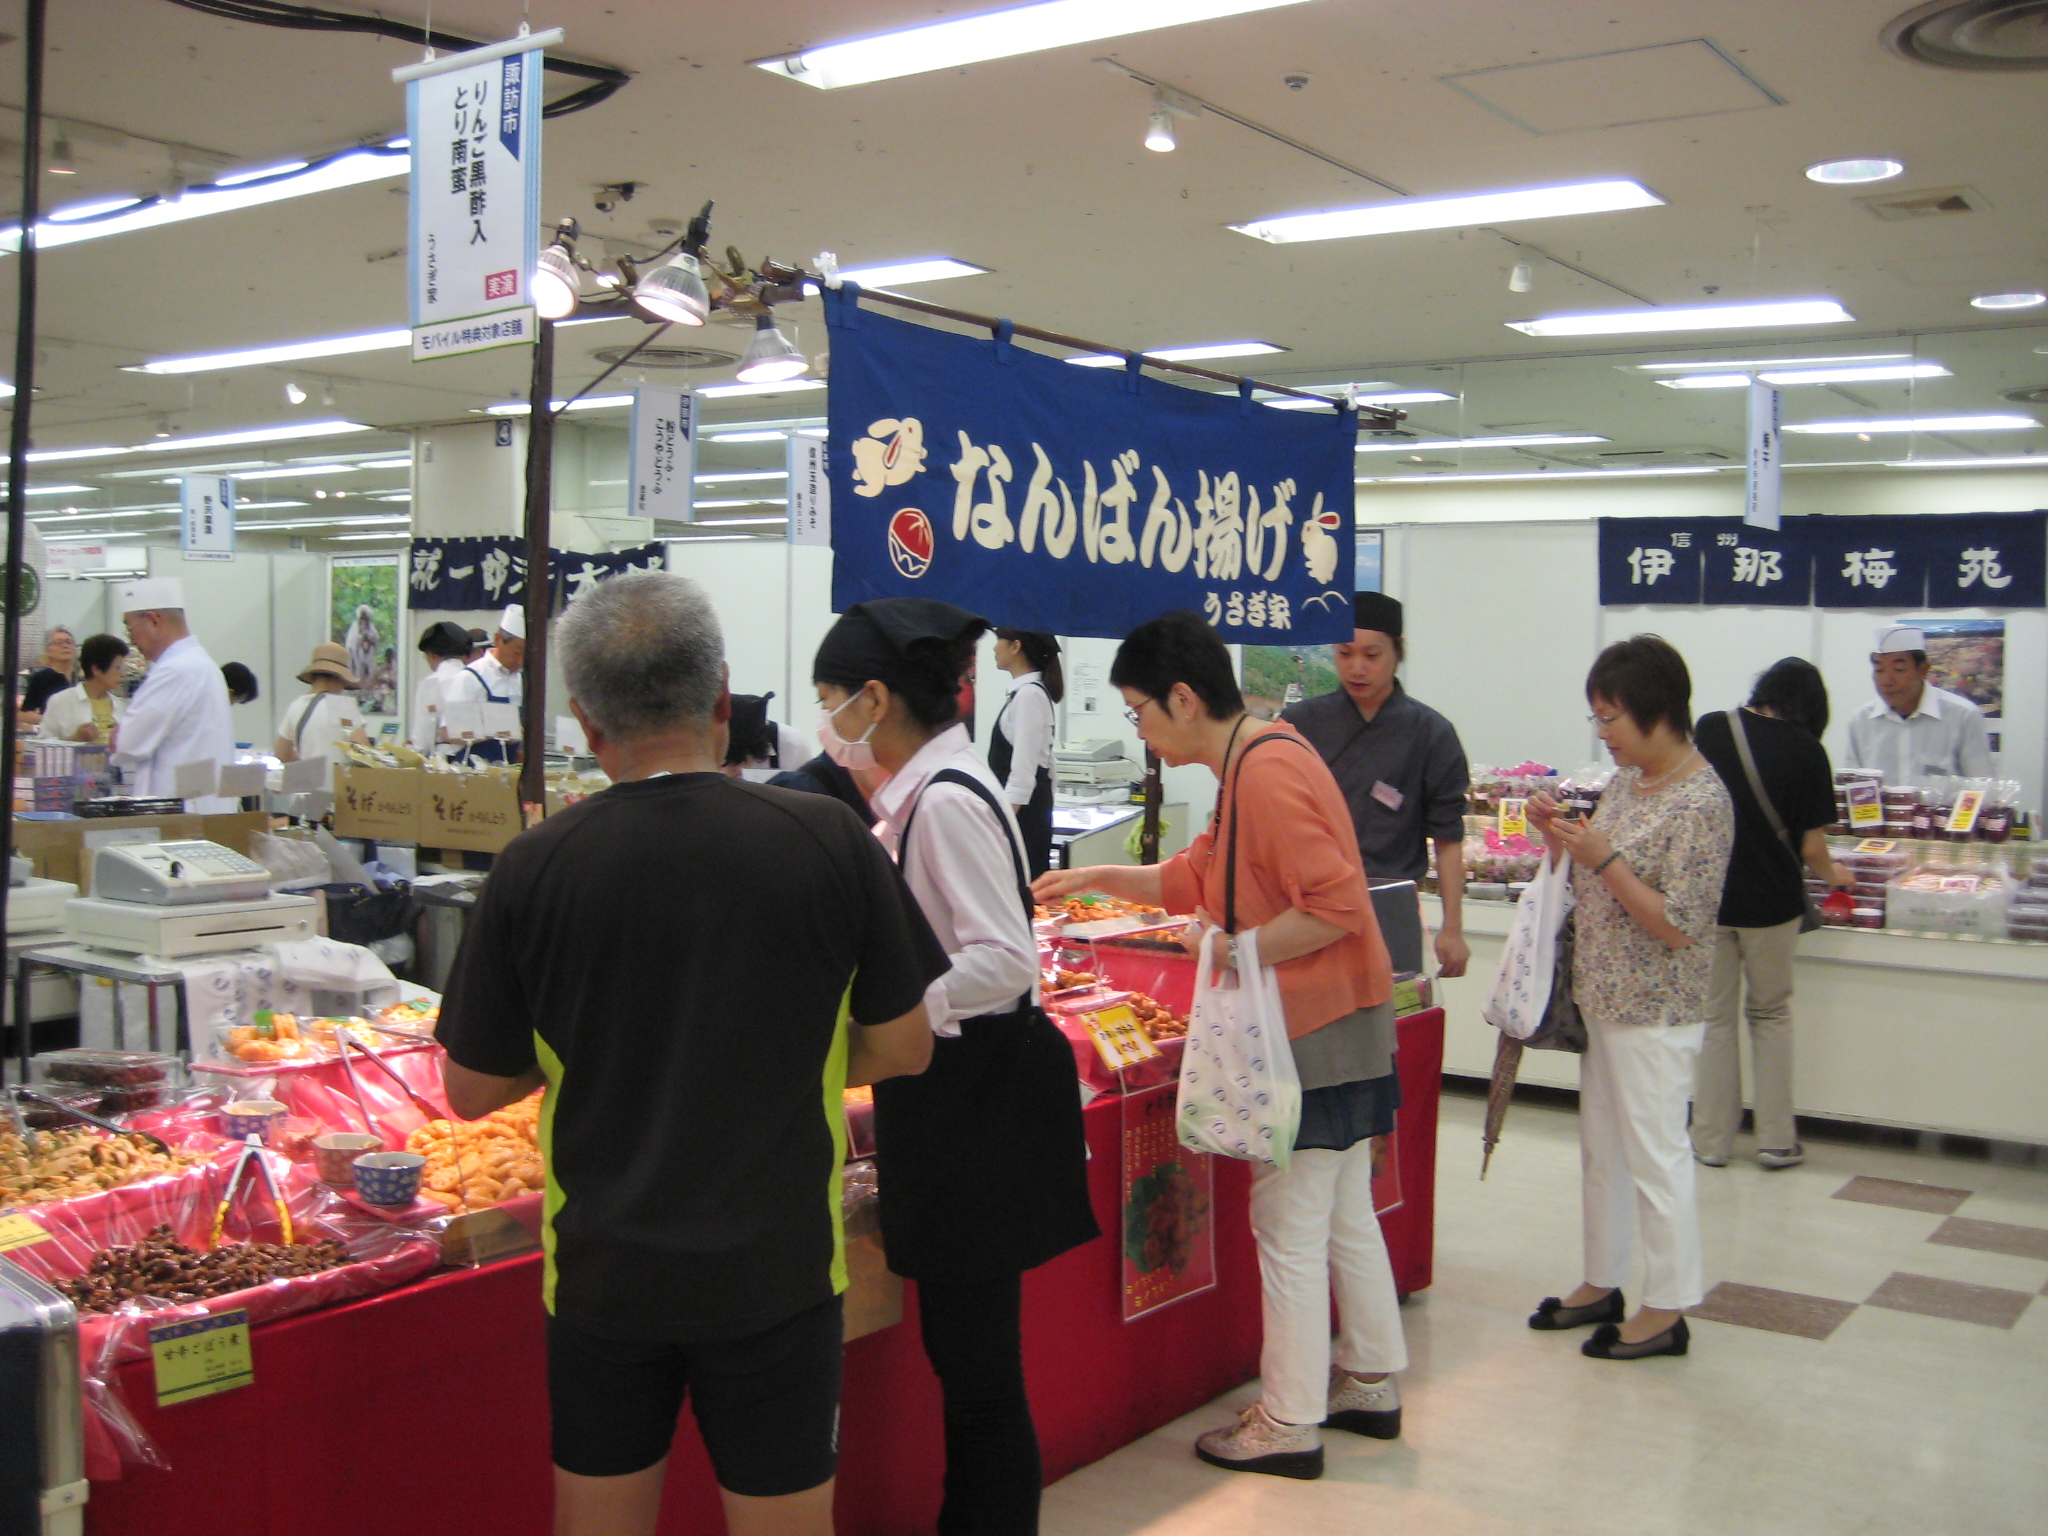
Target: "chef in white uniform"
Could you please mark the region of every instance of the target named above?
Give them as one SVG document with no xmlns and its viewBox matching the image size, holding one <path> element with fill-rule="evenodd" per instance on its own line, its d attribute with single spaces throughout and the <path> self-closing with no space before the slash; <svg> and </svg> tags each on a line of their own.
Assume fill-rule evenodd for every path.
<svg viewBox="0 0 2048 1536">
<path fill-rule="evenodd" d="M 443 704 L 490 703 L 523 706 L 523 664 L 527 621 L 523 605 L 513 604 L 504 608 L 490 649 L 449 679 L 443 690 Z M 503 761 L 516 759 L 516 745 L 509 754 L 501 742 L 483 741 L 473 744 L 468 755 L 475 761 Z"/>
<path fill-rule="evenodd" d="M 1992 778 L 1994 769 L 1987 722 L 1980 708 L 1966 697 L 1933 685 L 1924 631 L 1912 625 L 1881 626 L 1871 659 L 1878 696 L 1862 707 L 1849 720 L 1849 764 L 1881 772 L 1887 785 L 1926 786 L 1933 777 Z"/>
<path fill-rule="evenodd" d="M 225 683 L 218 665 L 187 629 L 182 585 L 176 578 L 150 578 L 128 583 L 117 590 L 129 641 L 151 664 L 145 683 L 133 698 L 115 733 L 112 761 L 127 772 L 136 794 L 145 797 L 176 797 L 176 768 L 201 759 L 227 765 L 235 760 L 235 744 Z M 187 809 L 198 814 L 223 814 L 239 809 L 237 800 L 207 795 L 189 800 Z"/>
</svg>

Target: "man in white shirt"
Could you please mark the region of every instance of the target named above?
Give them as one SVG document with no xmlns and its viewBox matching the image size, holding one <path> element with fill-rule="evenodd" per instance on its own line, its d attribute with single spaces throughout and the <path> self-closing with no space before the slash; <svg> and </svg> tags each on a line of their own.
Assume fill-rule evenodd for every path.
<svg viewBox="0 0 2048 1536">
<path fill-rule="evenodd" d="M 150 578 L 125 584 L 118 593 L 129 639 L 150 664 L 146 685 L 135 695 L 114 735 L 112 761 L 126 771 L 137 796 L 175 798 L 177 766 L 203 759 L 226 765 L 235 761 L 235 744 L 225 684 L 220 669 L 187 628 L 181 582 L 174 578 Z M 225 814 L 238 809 L 236 800 L 218 795 L 189 799 L 188 809 L 199 814 Z"/>
<path fill-rule="evenodd" d="M 449 679 L 443 690 L 443 705 L 458 704 L 508 703 L 519 709 L 523 704 L 523 664 L 526 629 L 524 606 L 515 604 L 503 609 L 491 649 Z M 504 760 L 516 756 L 516 750 L 507 754 L 499 742 L 483 740 L 471 748 L 471 756 L 478 760 Z"/>
<path fill-rule="evenodd" d="M 1874 679 L 1879 695 L 1856 712 L 1849 726 L 1848 764 L 1879 771 L 1888 785 L 1924 786 L 1934 777 L 1992 778 L 1994 771 L 1986 721 L 1977 706 L 1963 696 L 1932 686 L 1924 632 L 1911 625 L 1881 627 L 1872 660 Z"/>
</svg>

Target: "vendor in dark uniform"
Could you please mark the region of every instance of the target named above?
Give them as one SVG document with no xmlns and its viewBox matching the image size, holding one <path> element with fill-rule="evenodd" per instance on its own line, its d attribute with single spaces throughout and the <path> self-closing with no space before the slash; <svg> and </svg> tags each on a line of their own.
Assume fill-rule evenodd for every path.
<svg viewBox="0 0 2048 1536">
<path fill-rule="evenodd" d="M 1434 843 L 1443 918 L 1433 944 L 1442 977 L 1464 976 L 1470 955 L 1462 930 L 1464 807 L 1469 778 L 1465 753 L 1450 721 L 1406 694 L 1395 673 L 1405 657 L 1402 603 L 1381 593 L 1356 594 L 1353 640 L 1333 648 L 1341 687 L 1335 692 L 1289 706 L 1280 715 L 1317 748 L 1346 796 L 1368 876 L 1422 881 L 1429 868 L 1429 843 Z"/>
<path fill-rule="evenodd" d="M 906 1092 L 878 1083 L 874 1106 L 882 1233 L 890 1268 L 918 1283 L 922 1341 L 943 1391 L 946 1464 L 939 1536 L 1030 1536 L 1037 1528 L 1042 1466 L 1024 1380 L 1020 1326 L 1022 1274 L 1100 1234 L 1089 1203 L 1081 1104 L 1072 1050 L 1038 1006 L 1038 963 L 1024 853 L 1001 787 L 980 760 L 958 718 L 961 681 L 985 621 L 941 601 L 901 598 L 853 605 L 826 635 L 814 663 L 823 747 L 846 770 L 878 768 L 888 776 L 871 795 L 877 828 L 952 963 L 925 998 L 936 1041 L 931 1068 Z"/>
<path fill-rule="evenodd" d="M 1063 698 L 1064 686 L 1057 639 L 1050 634 L 1002 628 L 996 630 L 995 661 L 1015 681 L 993 727 L 988 754 L 989 766 L 1003 786 L 1003 796 L 1013 809 L 1024 843 L 1028 868 L 1033 880 L 1050 865 L 1053 808 L 1052 757 L 1055 735 L 1054 706 Z"/>
</svg>

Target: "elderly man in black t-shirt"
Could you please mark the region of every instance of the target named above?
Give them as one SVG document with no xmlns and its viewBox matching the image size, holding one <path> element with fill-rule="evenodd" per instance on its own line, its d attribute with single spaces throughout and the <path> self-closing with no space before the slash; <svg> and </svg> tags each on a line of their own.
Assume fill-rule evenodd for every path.
<svg viewBox="0 0 2048 1536">
<path fill-rule="evenodd" d="M 546 1300 L 558 1533 L 651 1534 L 659 1511 L 664 1461 L 687 1393 L 717 1474 L 733 1536 L 830 1536 L 846 1273 L 838 1174 L 844 1155 L 843 1089 L 925 1069 L 933 1047 L 922 996 L 949 963 L 879 843 L 834 799 L 735 781 L 721 773 L 730 707 L 719 627 L 703 589 L 679 575 L 641 572 L 598 585 L 569 608 L 557 635 L 574 712 L 612 786 L 516 838 L 499 857 L 468 927 L 439 1017 L 454 1111 L 472 1119 L 547 1086 L 540 1128 L 548 1178 Z"/>
<path fill-rule="evenodd" d="M 1405 655 L 1403 604 L 1379 592 L 1360 592 L 1354 598 L 1356 628 L 1352 640 L 1334 647 L 1340 689 L 1287 707 L 1281 714 L 1320 752 L 1347 798 L 1367 876 L 1423 881 L 1434 845 L 1443 916 L 1433 945 L 1442 977 L 1464 976 L 1471 955 L 1462 930 L 1464 810 L 1469 777 L 1467 761 L 1455 729 L 1445 717 L 1408 695 L 1396 676 Z"/>
</svg>

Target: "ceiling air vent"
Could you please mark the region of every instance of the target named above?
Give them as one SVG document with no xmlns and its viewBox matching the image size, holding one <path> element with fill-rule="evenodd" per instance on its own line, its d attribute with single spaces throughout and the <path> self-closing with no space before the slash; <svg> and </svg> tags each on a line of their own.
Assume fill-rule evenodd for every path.
<svg viewBox="0 0 2048 1536">
<path fill-rule="evenodd" d="M 631 347 L 623 346 L 602 349 L 592 352 L 594 360 L 613 365 L 625 362 L 631 353 L 629 366 L 656 369 L 722 368 L 735 361 L 739 354 L 705 347 L 649 345 L 634 353 Z"/>
<path fill-rule="evenodd" d="M 2003 392 L 2002 398 L 2017 404 L 2040 405 L 2048 404 L 2048 383 L 2029 387 L 2023 387 Z"/>
<path fill-rule="evenodd" d="M 1990 205 L 1982 193 L 1971 187 L 1952 186 L 1947 187 L 1873 195 L 1857 199 L 1875 218 L 1889 222 L 1939 217 L 1981 211 Z"/>
<path fill-rule="evenodd" d="M 1936 0 L 1907 11 L 1887 24 L 1881 34 L 1884 44 L 1902 58 L 1936 67 L 1964 70 L 2048 70 L 2048 5 L 2039 0 Z"/>
</svg>

